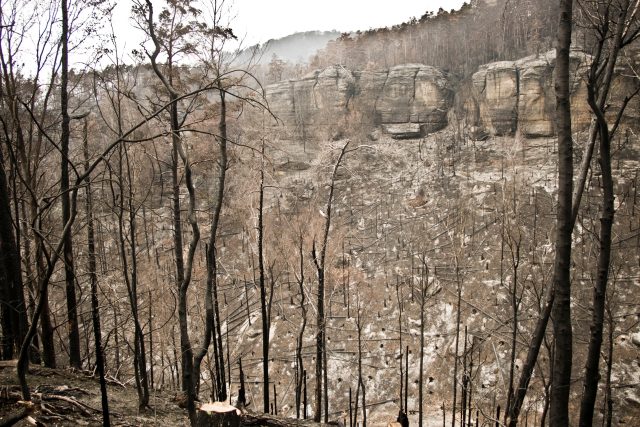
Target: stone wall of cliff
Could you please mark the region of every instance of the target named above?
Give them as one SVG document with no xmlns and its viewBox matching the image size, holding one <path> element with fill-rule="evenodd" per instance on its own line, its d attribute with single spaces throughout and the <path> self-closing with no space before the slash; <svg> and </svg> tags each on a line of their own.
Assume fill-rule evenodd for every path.
<svg viewBox="0 0 640 427">
<path fill-rule="evenodd" d="M 457 81 L 440 69 L 422 64 L 406 64 L 379 71 L 353 71 L 340 66 L 334 66 L 310 73 L 302 79 L 280 82 L 266 87 L 267 100 L 272 111 L 288 128 L 296 130 L 298 135 L 330 137 L 341 132 L 351 120 L 367 126 L 379 126 L 386 132 L 397 138 L 420 137 L 447 127 L 451 113 L 465 135 L 472 139 L 484 139 L 491 136 L 510 136 L 518 132 L 527 138 L 546 137 L 555 135 L 554 122 L 555 95 L 553 81 L 553 71 L 555 64 L 555 50 L 513 61 L 502 61 L 483 65 L 466 81 Z M 588 127 L 591 117 L 587 99 L 587 90 L 584 78 L 589 67 L 589 56 L 579 51 L 571 51 L 572 75 L 572 114 L 574 130 L 581 130 Z M 613 88 L 621 100 L 628 86 L 622 74 Z M 638 116 L 638 109 L 630 108 L 628 114 Z"/>
<path fill-rule="evenodd" d="M 452 106 L 453 92 L 449 78 L 444 72 L 436 68 L 420 64 L 406 64 L 382 71 L 352 71 L 340 66 L 333 66 L 309 74 L 298 80 L 291 80 L 280 82 L 267 86 L 266 91 L 269 107 L 285 126 L 296 130 L 303 135 L 314 134 L 330 128 L 329 133 L 338 131 L 345 126 L 348 119 L 367 125 L 397 126 L 412 125 L 423 132 L 434 132 L 447 126 L 447 113 Z"/>
<path fill-rule="evenodd" d="M 471 78 L 471 94 L 466 94 L 460 103 L 465 107 L 455 112 L 464 123 L 465 128 L 473 139 L 480 139 L 493 135 L 513 135 L 517 130 L 526 137 L 546 137 L 555 135 L 554 123 L 555 93 L 553 83 L 553 71 L 555 64 L 555 51 L 550 51 L 544 54 L 528 57 L 515 61 L 502 61 L 483 65 Z M 588 67 L 588 55 L 574 50 L 571 54 L 572 74 L 572 115 L 574 129 L 583 129 L 591 121 L 587 101 L 586 86 L 583 79 Z"/>
</svg>

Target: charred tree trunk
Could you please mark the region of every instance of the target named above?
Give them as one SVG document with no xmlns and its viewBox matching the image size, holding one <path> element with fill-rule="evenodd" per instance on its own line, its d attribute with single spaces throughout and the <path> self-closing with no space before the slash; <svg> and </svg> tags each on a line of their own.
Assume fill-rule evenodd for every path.
<svg viewBox="0 0 640 427">
<path fill-rule="evenodd" d="M 86 187 L 86 202 L 85 202 L 87 221 L 88 268 L 90 280 L 92 320 L 94 333 L 94 346 L 96 362 L 96 368 L 99 376 L 100 384 L 103 426 L 110 427 L 110 421 L 105 373 L 104 359 L 101 334 L 101 325 L 99 309 L 97 268 L 95 246 L 95 237 L 91 185 L 89 181 Z M 84 125 L 84 147 L 83 147 L 85 171 L 89 169 L 88 136 L 87 138 L 87 122 L 85 118 Z"/>
<path fill-rule="evenodd" d="M 636 15 L 640 2 L 635 0 L 633 7 L 629 0 L 625 0 L 618 4 L 606 4 L 605 15 L 615 14 L 616 25 L 611 40 L 607 33 L 610 24 L 606 23 L 595 29 L 599 38 L 587 85 L 589 105 L 595 117 L 599 140 L 599 162 L 601 171 L 602 199 L 599 239 L 599 254 L 596 269 L 596 281 L 593 293 L 593 304 L 590 337 L 585 370 L 583 395 L 581 401 L 579 425 L 583 427 L 592 426 L 593 416 L 600 378 L 599 364 L 603 337 L 605 310 L 612 241 L 612 231 L 614 220 L 614 192 L 611 159 L 611 142 L 620 122 L 623 113 L 630 99 L 640 91 L 640 85 L 634 93 L 626 96 L 611 127 L 605 116 L 606 105 L 619 53 L 623 46 L 638 36 L 637 19 Z M 602 80 L 599 75 L 601 66 L 605 66 L 605 72 Z M 631 27 L 632 21 L 636 21 L 636 28 Z M 633 35 L 626 41 L 629 30 Z M 608 41 L 609 47 L 603 52 Z M 610 8 L 618 8 L 611 11 Z"/>
<path fill-rule="evenodd" d="M 358 384 L 356 394 L 356 421 L 353 421 L 357 423 L 357 403 L 358 397 L 360 390 L 362 393 L 362 401 L 363 423 L 363 427 L 366 427 L 367 423 L 366 398 L 366 388 L 363 380 L 362 363 L 362 327 L 363 327 L 361 315 L 361 306 L 358 298 L 358 302 L 356 322 L 358 337 Z"/>
<path fill-rule="evenodd" d="M 61 176 L 60 185 L 62 216 L 62 224 L 66 224 L 71 217 L 70 206 L 69 181 L 69 153 L 70 131 L 70 117 L 68 111 L 68 71 L 69 51 L 68 47 L 69 27 L 68 7 L 67 0 L 61 0 L 62 23 L 61 42 L 61 52 L 60 105 L 62 118 L 60 143 L 61 155 Z M 63 256 L 65 273 L 65 285 L 67 312 L 67 322 L 69 346 L 70 366 L 77 369 L 81 369 L 80 340 L 77 311 L 78 310 L 76 293 L 72 238 L 71 233 L 65 235 Z"/>
<path fill-rule="evenodd" d="M 313 243 L 312 256 L 316 265 L 318 277 L 317 311 L 316 322 L 316 345 L 315 386 L 315 396 L 314 421 L 319 423 L 321 420 L 322 405 L 323 363 L 324 359 L 323 355 L 325 350 L 324 345 L 325 322 L 324 309 L 324 268 L 321 267 L 316 254 L 314 241 Z"/>
<path fill-rule="evenodd" d="M 4 359 L 12 359 L 22 344 L 26 335 L 28 325 L 20 263 L 20 256 L 19 251 L 12 228 L 13 221 L 10 208 L 10 200 L 8 192 L 8 184 L 4 166 L 4 161 L 1 148 L 0 151 L 0 283 L 3 299 L 0 303 L 2 307 L 2 320 L 3 336 L 2 355 Z"/>
<path fill-rule="evenodd" d="M 219 302 L 217 285 L 217 281 L 213 287 L 214 329 L 214 345 L 217 345 L 218 351 L 218 362 L 217 364 L 219 368 L 218 375 L 220 385 L 218 389 L 218 400 L 223 401 L 227 399 L 227 391 L 226 386 L 224 353 L 222 344 L 221 321 L 219 309 Z M 227 153 L 227 133 L 226 110 L 226 100 L 224 90 L 219 90 L 220 98 L 220 110 L 219 133 L 221 148 L 221 166 L 226 170 L 228 166 Z M 219 184 L 225 184 L 221 180 Z"/>
<path fill-rule="evenodd" d="M 571 380 L 572 354 L 572 341 L 571 307 L 570 303 L 571 291 L 570 273 L 571 263 L 572 205 L 573 179 L 573 147 L 571 129 L 570 83 L 569 79 L 570 67 L 569 59 L 572 27 L 572 0 L 560 0 L 560 16 L 556 54 L 555 82 L 556 102 L 556 123 L 558 138 L 558 197 L 554 273 L 555 300 L 552 313 L 555 343 L 554 370 L 550 408 L 550 427 L 569 426 L 569 415 L 568 410 Z"/>
<path fill-rule="evenodd" d="M 178 312 L 180 336 L 180 347 L 182 359 L 182 389 L 187 398 L 187 408 L 191 424 L 195 424 L 197 415 L 195 406 L 198 378 L 194 378 L 194 356 L 189 334 L 187 303 L 188 289 L 191 283 L 194 256 L 200 237 L 200 233 L 195 212 L 196 204 L 195 188 L 193 182 L 191 164 L 182 144 L 181 123 L 178 116 L 179 103 L 179 95 L 173 85 L 173 51 L 169 48 L 167 61 L 168 67 L 167 76 L 163 73 L 157 63 L 157 58 L 161 50 L 161 44 L 155 32 L 153 5 L 150 0 L 146 0 L 145 21 L 147 31 L 154 45 L 154 51 L 148 55 L 154 72 L 168 93 L 170 103 L 169 107 L 172 150 L 171 168 L 172 174 L 172 189 L 173 203 L 172 208 L 174 232 L 174 253 L 176 268 L 176 284 L 178 288 Z M 178 170 L 178 163 L 180 159 L 184 168 L 184 178 L 189 198 L 187 218 L 192 232 L 185 263 L 180 197 L 180 178 Z"/>
<path fill-rule="evenodd" d="M 270 319 L 267 312 L 267 300 L 265 280 L 264 255 L 263 241 L 264 237 L 264 224 L 263 220 L 264 198 L 264 143 L 263 141 L 261 152 L 260 186 L 259 193 L 258 220 L 257 230 L 258 234 L 258 255 L 259 285 L 261 300 L 262 336 L 262 358 L 263 380 L 263 412 L 268 414 L 270 401 L 269 392 L 269 337 Z"/>
<path fill-rule="evenodd" d="M 124 162 L 128 160 L 124 153 L 125 147 L 119 146 L 117 178 L 110 183 L 117 182 L 118 190 L 111 187 L 113 203 L 118 221 L 118 247 L 120 254 L 122 271 L 134 325 L 134 336 L 133 361 L 139 408 L 147 407 L 149 394 L 146 384 L 146 364 L 142 355 L 141 338 L 142 331 L 139 316 L 137 285 L 137 255 L 135 247 L 136 242 L 135 235 L 135 213 L 130 212 L 128 221 L 129 235 L 126 229 L 125 218 L 126 212 L 125 203 L 129 203 L 127 208 L 132 209 L 132 196 L 131 181 L 127 182 L 129 191 L 125 194 Z M 130 255 L 127 254 L 127 241 L 131 245 L 129 249 Z M 130 264 L 129 257 L 132 259 Z M 128 197 L 129 201 L 125 202 Z"/>
<path fill-rule="evenodd" d="M 300 306 L 302 322 L 298 335 L 296 349 L 296 376 L 297 380 L 296 387 L 296 418 L 300 418 L 300 409 L 303 387 L 305 379 L 305 373 L 302 352 L 305 328 L 306 328 L 307 318 L 306 299 L 304 285 L 304 269 L 303 236 L 300 232 L 299 241 L 299 255 L 300 259 L 299 270 L 299 275 L 297 278 L 300 295 Z"/>
<path fill-rule="evenodd" d="M 525 361 L 522 368 L 522 372 L 510 407 L 508 409 L 509 413 L 508 422 L 508 427 L 516 427 L 521 408 L 524 401 L 530 380 L 533 373 L 541 346 L 544 340 L 554 301 L 554 290 L 552 285 L 548 287 L 544 304 L 532 336 L 532 341 L 529 347 Z"/>
<path fill-rule="evenodd" d="M 128 192 L 127 196 L 128 204 L 129 240 L 128 238 L 130 257 L 131 255 L 130 300 L 135 329 L 134 340 L 134 351 L 138 352 L 135 357 L 137 364 L 140 386 L 140 399 L 139 404 L 140 408 L 144 408 L 148 406 L 149 402 L 149 390 L 147 370 L 145 343 L 145 339 L 140 317 L 140 313 L 138 301 L 138 271 L 137 238 L 136 231 L 137 227 L 136 212 L 133 201 L 134 196 L 133 191 L 133 182 L 130 163 L 127 149 L 125 145 L 119 146 L 124 149 L 126 164 L 128 187 Z M 124 202 L 124 196 L 121 200 Z"/>
<path fill-rule="evenodd" d="M 426 257 L 423 257 L 423 268 L 420 283 L 420 348 L 419 375 L 418 411 L 418 424 L 419 426 L 423 425 L 423 406 L 424 368 L 424 350 L 425 308 L 427 296 L 427 291 L 429 287 L 429 271 L 426 260 Z"/>
<path fill-rule="evenodd" d="M 512 401 L 514 397 L 514 385 L 515 369 L 517 349 L 517 339 L 519 316 L 520 299 L 518 297 L 518 270 L 520 263 L 520 256 L 521 236 L 519 235 L 517 239 L 508 243 L 510 249 L 512 273 L 512 282 L 510 291 L 512 316 L 511 345 L 508 386 L 507 401 L 505 413 L 505 425 L 508 421 L 509 417 L 509 409 L 512 405 Z"/>
<path fill-rule="evenodd" d="M 396 287 L 396 292 L 398 307 L 398 315 L 399 337 L 399 366 L 400 388 L 399 398 L 400 400 L 399 404 L 401 413 L 406 411 L 406 409 L 404 406 L 404 377 L 403 362 L 403 358 L 402 329 L 402 300 L 400 286 L 397 280 Z"/>
<path fill-rule="evenodd" d="M 462 290 L 462 284 L 460 276 L 457 253 L 454 260 L 455 262 L 455 269 L 457 289 L 457 306 L 456 321 L 455 350 L 454 361 L 453 384 L 452 423 L 452 427 L 455 427 L 456 417 L 457 393 L 457 386 L 458 382 L 457 378 L 458 372 L 458 366 L 459 362 L 458 358 L 461 314 Z"/>
<path fill-rule="evenodd" d="M 134 354 L 133 360 L 138 401 L 140 409 L 146 408 L 149 403 L 149 389 L 146 360 L 145 339 L 141 323 L 138 299 L 138 279 L 137 226 L 136 209 L 134 205 L 133 176 L 129 156 L 128 148 L 124 145 L 119 145 L 118 150 L 117 178 L 118 192 L 113 187 L 113 180 L 110 180 L 112 196 L 118 222 L 118 246 L 121 257 L 122 272 L 127 291 L 134 327 Z M 116 122 L 118 138 L 123 136 L 122 88 L 122 78 L 119 64 L 116 64 L 115 70 L 116 86 L 116 92 L 112 101 Z"/>
<path fill-rule="evenodd" d="M 313 244 L 312 255 L 317 272 L 318 277 L 317 314 L 316 355 L 316 395 L 314 419 L 315 422 L 320 422 L 322 409 L 323 383 L 323 370 L 327 367 L 322 365 L 325 358 L 324 354 L 326 350 L 325 325 L 324 305 L 325 293 L 325 267 L 326 253 L 331 222 L 331 214 L 337 171 L 349 145 L 348 140 L 343 147 L 334 166 L 330 184 L 325 216 L 325 223 L 322 242 L 320 249 L 320 254 L 316 253 L 315 240 Z M 327 387 L 326 382 L 323 386 Z"/>
<path fill-rule="evenodd" d="M 611 427 L 612 423 L 613 411 L 612 382 L 613 350 L 614 340 L 614 331 L 615 325 L 611 311 L 608 309 L 608 340 L 606 364 L 605 389 L 605 406 L 604 427 Z"/>
<path fill-rule="evenodd" d="M 220 132 L 219 139 L 220 160 L 218 166 L 219 170 L 216 199 L 214 203 L 209 242 L 206 249 L 207 257 L 207 277 L 205 299 L 205 331 L 202 344 L 194 359 L 194 378 L 197 390 L 199 386 L 200 370 L 201 363 L 207 352 L 212 340 L 214 345 L 214 357 L 216 389 L 216 399 L 223 402 L 226 398 L 226 391 L 224 371 L 224 358 L 222 350 L 219 323 L 217 289 L 218 285 L 217 278 L 217 233 L 224 200 L 227 164 L 226 111 L 226 103 L 224 99 L 224 93 L 221 93 L 221 113 L 219 127 Z"/>
</svg>

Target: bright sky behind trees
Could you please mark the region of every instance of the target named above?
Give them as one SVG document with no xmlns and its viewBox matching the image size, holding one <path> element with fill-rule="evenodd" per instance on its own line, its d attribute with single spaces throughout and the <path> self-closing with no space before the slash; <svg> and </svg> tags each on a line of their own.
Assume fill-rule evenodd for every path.
<svg viewBox="0 0 640 427">
<path fill-rule="evenodd" d="M 335 30 L 346 32 L 394 25 L 407 21 L 412 17 L 418 18 L 428 11 L 459 9 L 465 0 L 397 0 L 391 1 L 383 0 L 225 0 L 225 14 L 234 33 L 242 40 L 245 47 L 286 36 L 296 32 L 318 30 L 322 31 Z M 120 0 L 114 12 L 115 26 L 127 34 L 127 50 L 135 48 L 133 36 L 129 20 L 131 0 Z M 154 5 L 159 10 L 165 2 L 155 0 Z"/>
</svg>

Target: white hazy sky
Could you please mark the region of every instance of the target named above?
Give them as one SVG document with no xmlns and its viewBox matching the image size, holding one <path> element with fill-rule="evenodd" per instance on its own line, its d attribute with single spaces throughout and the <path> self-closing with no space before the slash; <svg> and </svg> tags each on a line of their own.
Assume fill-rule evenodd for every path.
<svg viewBox="0 0 640 427">
<path fill-rule="evenodd" d="M 247 46 L 286 36 L 296 32 L 316 30 L 335 30 L 346 32 L 395 25 L 406 21 L 412 17 L 418 18 L 428 11 L 436 11 L 441 7 L 446 10 L 457 9 L 463 4 L 464 0 L 313 0 L 225 0 L 231 9 L 227 15 L 231 17 L 230 25 L 238 37 L 244 40 L 243 46 Z M 119 0 L 115 13 L 116 27 L 128 32 L 128 47 L 133 48 L 131 41 L 135 44 L 128 20 L 131 4 L 131 0 Z M 155 8 L 160 9 L 165 2 L 154 0 Z"/>
<path fill-rule="evenodd" d="M 231 25 L 239 37 L 246 35 L 246 39 L 249 44 L 266 41 L 273 38 L 279 38 L 296 32 L 314 30 L 336 30 L 344 32 L 389 26 L 402 23 L 414 16 L 418 18 L 428 10 L 437 11 L 439 7 L 448 10 L 462 6 L 463 0 L 317 0 L 235 0 L 234 5 L 236 20 Z"/>
</svg>

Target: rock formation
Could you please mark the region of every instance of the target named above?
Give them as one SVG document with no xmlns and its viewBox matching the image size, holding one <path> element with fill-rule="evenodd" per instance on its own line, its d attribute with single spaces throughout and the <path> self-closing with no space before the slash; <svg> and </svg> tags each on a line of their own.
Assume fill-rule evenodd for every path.
<svg viewBox="0 0 640 427">
<path fill-rule="evenodd" d="M 555 63 L 555 51 L 550 51 L 544 54 L 528 57 L 515 61 L 502 61 L 484 65 L 471 77 L 472 85 L 471 98 L 464 101 L 465 109 L 462 117 L 465 121 L 471 138 L 480 139 L 489 135 L 513 135 L 517 130 L 526 137 L 546 137 L 554 135 L 554 115 L 555 97 L 553 83 L 553 70 Z M 572 51 L 571 56 L 573 70 L 572 77 L 572 112 L 574 129 L 582 129 L 589 124 L 590 114 L 586 98 L 586 86 L 583 79 L 588 67 L 588 55 L 578 51 Z"/>
<path fill-rule="evenodd" d="M 449 81 L 444 72 L 436 68 L 419 64 L 405 64 L 386 71 L 375 72 L 365 71 L 353 72 L 341 66 L 332 66 L 320 71 L 314 71 L 301 79 L 281 82 L 266 87 L 268 103 L 272 111 L 288 127 L 302 129 L 303 136 L 306 132 L 315 133 L 316 128 L 324 126 L 339 127 L 350 114 L 357 113 L 361 122 L 376 125 L 388 125 L 413 124 L 412 128 L 424 133 L 434 132 L 447 126 L 447 113 L 452 104 L 452 92 Z M 389 126 L 392 130 L 397 127 Z"/>
<path fill-rule="evenodd" d="M 445 127 L 447 123 L 446 114 L 451 105 L 452 95 L 449 85 L 449 81 L 443 72 L 437 68 L 418 64 L 406 64 L 393 67 L 388 71 L 384 85 L 376 101 L 375 111 L 377 124 L 386 124 L 412 123 L 419 124 L 425 133 L 437 131 Z"/>
<path fill-rule="evenodd" d="M 352 71 L 338 65 L 310 73 L 301 79 L 280 82 L 266 87 L 267 98 L 273 113 L 290 129 L 294 129 L 302 136 L 318 136 L 319 129 L 325 131 L 325 136 L 340 135 L 350 120 L 372 127 L 377 126 L 396 139 L 415 138 L 443 129 L 448 123 L 448 115 L 454 104 L 454 86 L 456 99 L 454 112 L 457 123 L 469 138 L 479 140 L 492 136 L 512 136 L 517 132 L 528 138 L 555 136 L 554 114 L 555 100 L 553 69 L 555 64 L 555 50 L 513 61 L 503 61 L 485 64 L 469 78 L 459 82 L 440 69 L 422 64 L 406 64 L 380 71 Z M 572 123 L 574 130 L 582 130 L 589 126 L 591 114 L 588 104 L 585 78 L 589 65 L 589 56 L 581 51 L 572 51 Z M 627 79 L 621 73 L 613 86 L 614 100 L 629 92 Z M 637 109 L 627 108 L 627 115 L 638 115 Z"/>
</svg>

